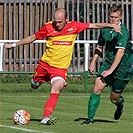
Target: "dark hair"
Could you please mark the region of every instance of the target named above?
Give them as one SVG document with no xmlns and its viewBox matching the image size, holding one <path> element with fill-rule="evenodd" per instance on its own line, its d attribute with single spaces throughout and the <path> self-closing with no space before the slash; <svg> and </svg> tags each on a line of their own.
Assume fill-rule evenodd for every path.
<svg viewBox="0 0 133 133">
<path fill-rule="evenodd" d="M 118 5 L 114 4 L 110 9 L 110 13 L 113 12 L 115 12 L 120 11 L 121 17 L 122 15 L 122 9 L 120 5 Z"/>
</svg>

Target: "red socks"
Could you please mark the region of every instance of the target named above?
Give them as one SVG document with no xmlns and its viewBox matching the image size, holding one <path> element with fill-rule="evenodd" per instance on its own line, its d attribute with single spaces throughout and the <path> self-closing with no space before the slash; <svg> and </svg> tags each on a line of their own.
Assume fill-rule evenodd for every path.
<svg viewBox="0 0 133 133">
<path fill-rule="evenodd" d="M 43 117 L 49 117 L 52 113 L 56 106 L 58 100 L 59 94 L 55 93 L 51 93 L 49 98 L 44 106 L 44 113 Z"/>
</svg>

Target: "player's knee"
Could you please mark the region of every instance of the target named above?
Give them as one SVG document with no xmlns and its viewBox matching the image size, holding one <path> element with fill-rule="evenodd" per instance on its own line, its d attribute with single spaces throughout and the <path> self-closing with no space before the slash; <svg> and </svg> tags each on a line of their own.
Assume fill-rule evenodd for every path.
<svg viewBox="0 0 133 133">
<path fill-rule="evenodd" d="M 32 79 L 31 82 L 31 86 L 33 89 L 37 89 L 42 83 L 41 82 L 37 82 Z"/>
<path fill-rule="evenodd" d="M 110 98 L 110 101 L 114 104 L 116 104 L 118 101 L 118 99 Z"/>
</svg>

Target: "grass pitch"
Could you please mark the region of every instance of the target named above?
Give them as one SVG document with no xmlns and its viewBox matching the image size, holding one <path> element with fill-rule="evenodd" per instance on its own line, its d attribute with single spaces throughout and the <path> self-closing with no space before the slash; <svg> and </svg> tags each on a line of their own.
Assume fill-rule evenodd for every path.
<svg viewBox="0 0 133 133">
<path fill-rule="evenodd" d="M 35 90 L 31 92 L 9 92 L 11 93 L 1 92 L 0 95 L 0 133 L 30 133 L 28 132 L 35 133 L 89 133 L 132 133 L 133 129 L 133 109 L 132 105 L 133 101 L 133 97 L 132 93 L 129 92 L 123 93 L 124 99 L 125 97 L 125 102 L 124 111 L 120 119 L 121 120 L 116 121 L 113 119 L 113 115 L 116 108 L 115 105 L 111 104 L 110 100 L 109 99 L 109 92 L 106 92 L 101 95 L 101 102 L 96 114 L 94 124 L 92 125 L 81 125 L 81 124 L 87 116 L 87 109 L 88 99 L 90 95 L 90 93 L 72 93 L 62 92 L 59 98 L 58 104 L 57 104 L 56 108 L 53 113 L 52 116 L 57 118 L 57 123 L 54 125 L 39 125 L 39 123 L 42 117 L 43 113 L 43 107 L 45 102 L 49 96 L 49 92 L 39 92 Z M 19 109 L 23 109 L 27 110 L 30 114 L 31 116 L 31 120 L 29 124 L 27 125 L 14 125 L 12 118 L 13 114 Z"/>
</svg>

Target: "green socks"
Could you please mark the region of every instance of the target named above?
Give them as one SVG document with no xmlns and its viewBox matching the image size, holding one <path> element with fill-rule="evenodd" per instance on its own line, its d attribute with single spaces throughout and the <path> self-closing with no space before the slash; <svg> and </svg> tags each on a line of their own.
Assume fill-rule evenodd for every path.
<svg viewBox="0 0 133 133">
<path fill-rule="evenodd" d="M 88 118 L 89 118 L 92 123 L 94 119 L 94 116 L 99 105 L 100 101 L 100 94 L 94 94 L 93 92 L 90 96 L 90 98 L 88 102 Z"/>
<path fill-rule="evenodd" d="M 100 103 L 100 94 L 97 94 L 91 93 L 90 98 L 88 101 L 88 117 L 92 123 L 94 120 L 94 116 L 98 107 Z M 124 100 L 124 99 L 121 95 L 119 102 L 114 105 L 118 106 L 121 106 Z"/>
<path fill-rule="evenodd" d="M 124 99 L 121 95 L 119 102 L 114 105 L 119 106 L 121 106 L 122 102 L 123 104 Z"/>
</svg>

